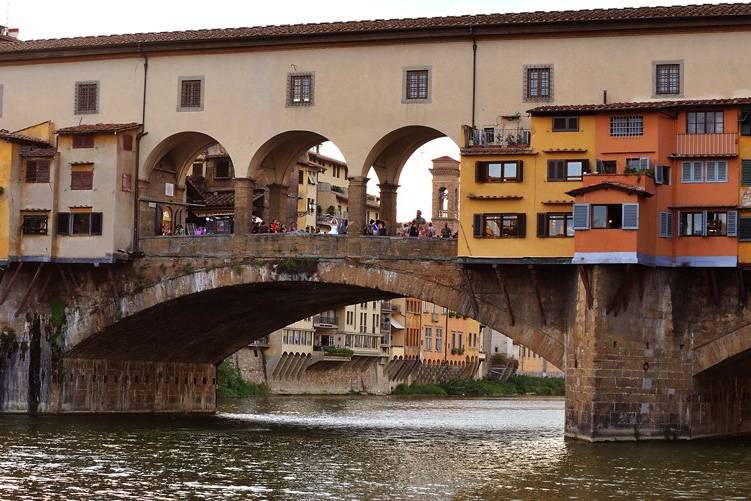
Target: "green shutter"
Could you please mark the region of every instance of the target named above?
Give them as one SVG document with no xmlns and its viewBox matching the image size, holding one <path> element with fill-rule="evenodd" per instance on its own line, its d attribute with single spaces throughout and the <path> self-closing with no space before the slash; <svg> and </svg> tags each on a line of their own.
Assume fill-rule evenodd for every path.
<svg viewBox="0 0 751 501">
<path fill-rule="evenodd" d="M 741 185 L 746 186 L 751 186 L 751 160 L 742 160 L 741 175 Z"/>
<path fill-rule="evenodd" d="M 483 221 L 483 214 L 474 214 L 473 233 L 474 238 L 482 238 L 484 234 Z"/>
</svg>

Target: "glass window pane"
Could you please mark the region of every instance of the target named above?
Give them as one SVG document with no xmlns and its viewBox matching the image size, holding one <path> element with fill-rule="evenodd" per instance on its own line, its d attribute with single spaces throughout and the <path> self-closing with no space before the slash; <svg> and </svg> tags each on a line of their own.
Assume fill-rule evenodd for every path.
<svg viewBox="0 0 751 501">
<path fill-rule="evenodd" d="M 607 206 L 601 205 L 596 205 L 592 207 L 592 228 L 607 228 Z"/>
<path fill-rule="evenodd" d="M 567 163 L 567 178 L 580 178 L 582 175 L 583 163 L 579 161 L 571 161 Z"/>
<path fill-rule="evenodd" d="M 503 164 L 504 179 L 517 179 L 517 163 L 513 162 Z"/>
<path fill-rule="evenodd" d="M 85 235 L 89 234 L 89 228 L 90 214 L 87 213 L 83 214 L 73 214 L 73 235 Z"/>
<path fill-rule="evenodd" d="M 488 178 L 500 179 L 502 175 L 502 164 L 498 163 L 489 163 L 487 169 L 488 167 Z"/>
</svg>

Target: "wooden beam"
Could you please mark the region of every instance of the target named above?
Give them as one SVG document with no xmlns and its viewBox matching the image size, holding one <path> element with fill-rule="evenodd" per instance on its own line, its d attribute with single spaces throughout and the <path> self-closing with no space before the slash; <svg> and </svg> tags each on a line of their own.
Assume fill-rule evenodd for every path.
<svg viewBox="0 0 751 501">
<path fill-rule="evenodd" d="M 591 288 L 590 273 L 589 269 L 583 265 L 578 265 L 578 269 L 581 281 L 585 291 L 587 307 L 590 311 L 593 307 L 593 296 Z"/>
<path fill-rule="evenodd" d="M 16 318 L 25 308 L 27 302 L 30 296 L 32 290 L 45 264 L 44 262 L 41 262 L 38 267 L 20 303 L 18 308 L 15 313 Z"/>
<path fill-rule="evenodd" d="M 0 305 L 4 304 L 7 299 L 18 276 L 23 266 L 24 262 L 19 262 L 8 284 L 3 292 L 2 297 L 0 297 Z"/>
<path fill-rule="evenodd" d="M 515 326 L 515 320 L 510 299 L 510 298 L 502 272 L 500 268 L 497 264 L 494 264 L 493 267 L 499 288 L 505 297 L 506 306 L 509 316 L 511 326 Z"/>
<path fill-rule="evenodd" d="M 529 265 L 530 273 L 531 271 L 532 284 L 534 288 L 537 306 L 541 321 L 541 326 L 546 326 L 546 320 L 545 316 L 538 283 L 536 270 L 534 265 Z"/>
<path fill-rule="evenodd" d="M 469 272 L 469 271 L 466 267 L 462 267 L 462 274 L 469 293 L 470 300 L 474 315 L 474 319 L 477 320 L 479 315 L 479 306 Z"/>
</svg>

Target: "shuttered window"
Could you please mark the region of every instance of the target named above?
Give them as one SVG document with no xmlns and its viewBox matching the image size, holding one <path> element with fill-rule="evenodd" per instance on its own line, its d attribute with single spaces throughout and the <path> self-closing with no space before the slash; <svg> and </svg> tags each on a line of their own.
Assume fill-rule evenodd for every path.
<svg viewBox="0 0 751 501">
<path fill-rule="evenodd" d="M 526 214 L 522 213 L 503 213 L 499 214 L 474 214 L 474 237 L 479 238 L 522 238 L 526 236 Z"/>
<path fill-rule="evenodd" d="M 659 236 L 663 238 L 673 238 L 673 216 L 672 212 L 659 212 Z"/>
<path fill-rule="evenodd" d="M 77 134 L 72 136 L 72 147 L 75 149 L 90 148 L 94 148 L 95 144 L 95 135 L 91 134 Z"/>
<path fill-rule="evenodd" d="M 476 182 L 523 182 L 523 161 L 518 161 L 491 162 L 476 162 Z"/>
<path fill-rule="evenodd" d="M 751 186 L 751 160 L 742 160 L 741 171 L 741 185 L 746 186 Z"/>
<path fill-rule="evenodd" d="M 714 160 L 712 161 L 708 161 L 705 163 L 706 167 L 706 182 L 726 182 L 728 179 L 728 174 L 727 161 L 723 160 Z"/>
<path fill-rule="evenodd" d="M 537 236 L 543 238 L 574 237 L 573 218 L 573 213 L 538 213 L 537 218 Z"/>
<path fill-rule="evenodd" d="M 624 203 L 622 210 L 622 229 L 631 229 L 635 230 L 639 228 L 639 204 L 633 203 Z"/>
<path fill-rule="evenodd" d="M 26 174 L 25 179 L 27 183 L 46 183 L 50 182 L 50 160 L 26 160 Z"/>
<path fill-rule="evenodd" d="M 73 165 L 71 173 L 71 190 L 89 190 L 93 189 L 93 168 L 89 167 L 87 168 L 80 168 Z"/>
<path fill-rule="evenodd" d="M 727 236 L 732 237 L 737 236 L 738 229 L 738 225 L 737 223 L 738 219 L 738 215 L 737 211 L 728 211 L 727 216 Z"/>
<path fill-rule="evenodd" d="M 740 241 L 751 241 L 751 217 L 742 217 L 737 220 L 737 236 Z"/>
<path fill-rule="evenodd" d="M 588 159 L 578 159 L 576 160 L 548 160 L 548 181 L 581 181 L 584 173 L 590 173 Z"/>
<path fill-rule="evenodd" d="M 703 161 L 683 161 L 681 167 L 681 183 L 699 183 L 704 181 L 703 168 Z"/>
<path fill-rule="evenodd" d="M 590 204 L 574 204 L 573 209 L 573 226 L 574 230 L 589 230 L 590 226 Z"/>
<path fill-rule="evenodd" d="M 133 149 L 133 136 L 129 134 L 124 134 L 122 137 L 122 146 L 123 150 L 128 151 L 132 151 Z"/>
</svg>

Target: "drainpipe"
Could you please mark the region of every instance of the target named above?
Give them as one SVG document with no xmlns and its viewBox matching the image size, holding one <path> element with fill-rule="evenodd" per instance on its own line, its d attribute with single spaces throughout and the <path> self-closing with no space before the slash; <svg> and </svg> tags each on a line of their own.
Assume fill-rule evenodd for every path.
<svg viewBox="0 0 751 501">
<path fill-rule="evenodd" d="M 472 53 L 473 51 L 472 60 L 472 98 L 471 123 L 473 130 L 476 125 L 475 121 L 476 105 L 476 80 L 477 58 L 477 42 L 474 33 L 473 26 L 470 26 L 469 31 L 472 38 Z"/>
<path fill-rule="evenodd" d="M 135 255 L 139 250 L 139 240 L 140 210 L 139 200 L 140 192 L 139 186 L 140 172 L 140 163 L 141 139 L 146 135 L 145 128 L 146 105 L 147 87 L 148 63 L 148 56 L 144 53 L 139 43 L 139 50 L 142 54 L 144 71 L 143 78 L 142 104 L 141 127 L 136 137 L 135 168 L 135 173 L 134 200 L 133 241 L 132 246 L 132 250 Z"/>
</svg>

